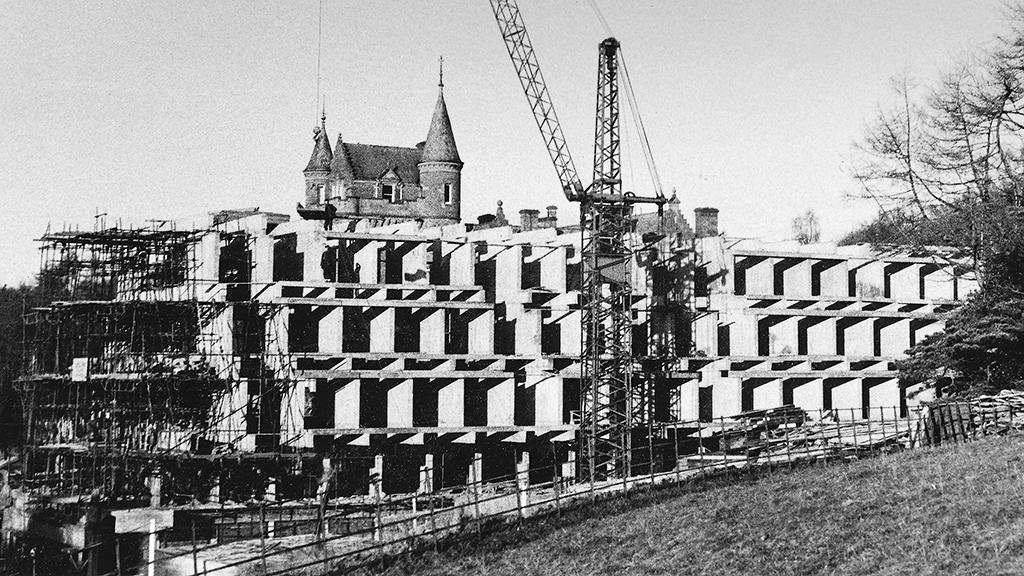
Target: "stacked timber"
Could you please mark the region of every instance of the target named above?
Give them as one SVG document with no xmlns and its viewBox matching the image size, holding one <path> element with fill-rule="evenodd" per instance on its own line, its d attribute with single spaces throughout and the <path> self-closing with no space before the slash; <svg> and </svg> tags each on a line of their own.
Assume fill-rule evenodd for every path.
<svg viewBox="0 0 1024 576">
<path fill-rule="evenodd" d="M 1000 434 L 1015 430 L 1024 429 L 1024 392 L 1013 390 L 1003 390 L 994 395 L 980 396 L 971 401 L 972 416 L 973 424 L 987 434 Z"/>
</svg>

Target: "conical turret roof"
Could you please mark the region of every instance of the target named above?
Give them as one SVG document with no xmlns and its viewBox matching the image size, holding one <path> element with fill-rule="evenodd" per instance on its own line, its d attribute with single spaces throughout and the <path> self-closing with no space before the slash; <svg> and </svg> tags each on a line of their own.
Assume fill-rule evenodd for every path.
<svg viewBox="0 0 1024 576">
<path fill-rule="evenodd" d="M 341 134 L 339 133 L 333 154 L 333 159 L 331 163 L 331 170 L 333 175 L 343 180 L 352 180 L 354 177 L 354 172 L 344 143 Z"/>
<path fill-rule="evenodd" d="M 331 147 L 325 126 L 326 115 L 323 115 L 321 119 L 321 125 L 314 128 L 314 148 L 310 160 L 303 172 L 330 171 L 333 158 Z"/>
<path fill-rule="evenodd" d="M 439 90 L 437 102 L 423 150 L 421 162 L 445 162 L 462 164 L 456 145 L 444 98 L 442 86 Z"/>
</svg>

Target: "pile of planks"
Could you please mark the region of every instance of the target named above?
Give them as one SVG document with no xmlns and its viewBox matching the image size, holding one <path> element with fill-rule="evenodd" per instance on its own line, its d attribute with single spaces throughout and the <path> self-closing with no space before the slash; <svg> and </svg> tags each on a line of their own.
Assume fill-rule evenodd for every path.
<svg viewBox="0 0 1024 576">
<path fill-rule="evenodd" d="M 1003 390 L 994 395 L 980 396 L 971 401 L 971 408 L 973 424 L 984 434 L 1000 434 L 1015 430 L 1024 430 L 1024 392 L 1012 390 Z"/>
</svg>

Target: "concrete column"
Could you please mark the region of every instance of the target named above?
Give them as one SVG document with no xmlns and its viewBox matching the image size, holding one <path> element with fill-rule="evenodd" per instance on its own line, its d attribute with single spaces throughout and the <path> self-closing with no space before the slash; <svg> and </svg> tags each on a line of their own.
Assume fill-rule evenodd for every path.
<svg viewBox="0 0 1024 576">
<path fill-rule="evenodd" d="M 330 308 L 328 314 L 319 321 L 318 330 L 318 351 L 323 352 L 341 351 L 343 338 L 343 323 L 344 307 L 338 306 Z"/>
<path fill-rule="evenodd" d="M 497 273 L 495 279 L 495 299 L 499 302 L 512 300 L 513 295 L 521 291 L 522 281 L 522 266 L 523 262 L 522 251 L 522 246 L 517 245 L 509 247 L 502 247 L 500 252 L 495 256 Z"/>
<path fill-rule="evenodd" d="M 474 254 L 475 246 L 472 244 L 461 244 L 452 250 L 449 262 L 450 273 L 449 278 L 452 285 L 474 285 L 474 263 L 475 265 Z"/>
<path fill-rule="evenodd" d="M 408 428 L 413 426 L 413 379 L 407 379 L 392 383 L 387 392 L 387 427 Z"/>
<path fill-rule="evenodd" d="M 786 269 L 783 273 L 784 293 L 787 296 L 809 296 L 811 293 L 811 260 L 803 260 Z"/>
<path fill-rule="evenodd" d="M 561 464 L 561 477 L 567 479 L 573 479 L 576 475 L 576 450 L 569 450 L 566 461 Z"/>
<path fill-rule="evenodd" d="M 429 283 L 429 271 L 427 267 L 427 253 L 429 244 L 421 242 L 417 242 L 415 247 L 402 256 L 403 283 L 424 284 Z"/>
<path fill-rule="evenodd" d="M 950 269 L 946 268 L 929 268 L 925 270 L 924 283 L 924 298 L 930 300 L 952 300 L 954 296 L 954 280 Z"/>
<path fill-rule="evenodd" d="M 863 298 L 882 298 L 884 291 L 884 262 L 878 261 L 869 261 L 856 269 L 856 296 Z"/>
<path fill-rule="evenodd" d="M 694 421 L 699 419 L 699 387 L 700 381 L 695 378 L 683 380 L 674 380 L 673 382 L 677 383 L 677 404 L 671 408 L 677 413 L 677 419 L 685 421 Z"/>
<path fill-rule="evenodd" d="M 274 264 L 273 260 L 274 244 L 274 238 L 268 235 L 256 236 L 253 246 L 252 260 L 253 264 L 252 275 L 252 282 L 259 284 L 268 284 L 273 282 L 273 272 Z"/>
<path fill-rule="evenodd" d="M 265 488 L 264 500 L 271 502 L 275 502 L 278 496 L 277 489 L 277 478 L 273 477 L 268 477 L 267 482 Z"/>
<path fill-rule="evenodd" d="M 487 390 L 487 426 L 509 426 L 514 425 L 515 403 L 515 378 L 507 378 L 498 381 Z"/>
<path fill-rule="evenodd" d="M 221 482 L 219 474 L 213 478 L 211 487 L 209 491 L 208 502 L 213 503 L 221 503 Z"/>
<path fill-rule="evenodd" d="M 541 257 L 541 286 L 560 292 L 564 292 L 566 288 L 566 247 L 558 247 L 551 250 Z M 538 248 L 537 251 L 544 251 L 544 248 Z"/>
<path fill-rule="evenodd" d="M 424 464 L 420 467 L 419 474 L 419 481 L 417 493 L 422 494 L 432 493 L 434 490 L 434 455 L 427 452 L 424 456 Z"/>
<path fill-rule="evenodd" d="M 530 485 L 529 473 L 530 469 L 530 454 L 528 450 L 523 450 L 520 454 L 519 458 L 516 464 L 517 478 L 518 485 L 521 490 L 527 490 Z"/>
<path fill-rule="evenodd" d="M 324 229 L 314 229 L 308 232 L 301 232 L 297 234 L 297 250 L 303 254 L 303 281 L 324 281 L 324 275 L 321 267 L 322 259 L 326 246 L 326 238 Z"/>
<path fill-rule="evenodd" d="M 395 312 L 394 308 L 383 308 L 370 320 L 370 352 L 393 352 L 395 343 Z"/>
<path fill-rule="evenodd" d="M 358 282 L 365 284 L 373 284 L 377 283 L 378 275 L 378 256 L 377 251 L 381 245 L 381 242 L 371 241 L 360 247 L 353 255 L 353 265 L 358 271 Z"/>
<path fill-rule="evenodd" d="M 539 426 L 562 424 L 563 414 L 563 382 L 561 376 L 540 374 L 542 375 L 527 374 L 526 386 L 535 386 L 535 424 Z"/>
<path fill-rule="evenodd" d="M 420 353 L 445 354 L 445 309 L 431 309 L 428 314 L 420 323 L 420 347 Z"/>
<path fill-rule="evenodd" d="M 833 410 L 839 410 L 840 417 L 844 419 L 849 419 L 851 415 L 850 409 L 854 410 L 853 415 L 859 417 L 862 404 L 862 381 L 858 378 L 850 378 L 831 389 L 831 405 Z"/>
<path fill-rule="evenodd" d="M 905 351 L 910 348 L 910 326 L 911 322 L 910 319 L 901 319 L 889 325 L 882 325 L 880 328 L 880 351 L 882 356 L 898 357 L 905 355 Z"/>
<path fill-rule="evenodd" d="M 824 296 L 839 297 L 846 297 L 849 295 L 848 282 L 848 268 L 847 261 L 843 261 L 839 263 L 822 270 L 820 276 L 820 295 Z"/>
<path fill-rule="evenodd" d="M 917 300 L 920 296 L 920 264 L 912 264 L 901 269 L 891 272 L 889 281 L 890 289 L 890 297 L 897 300 Z"/>
<path fill-rule="evenodd" d="M 542 311 L 538 309 L 527 309 L 518 305 L 508 305 L 509 318 L 515 318 L 516 324 L 515 337 L 516 355 L 536 356 L 541 354 L 542 334 L 541 328 L 542 324 Z"/>
<path fill-rule="evenodd" d="M 383 485 L 384 455 L 378 454 L 374 456 L 374 464 L 370 471 L 370 476 L 369 495 L 373 498 L 384 497 Z"/>
<path fill-rule="evenodd" d="M 477 482 L 478 483 L 482 483 L 483 477 L 483 460 L 481 452 L 474 453 L 474 454 L 470 464 L 467 476 L 467 483 Z"/>
<path fill-rule="evenodd" d="M 468 322 L 468 352 L 471 354 L 494 354 L 494 314 L 493 310 L 482 310 L 480 315 L 475 317 Z"/>
<path fill-rule="evenodd" d="M 220 237 L 219 232 L 209 232 L 203 236 L 198 249 L 198 257 L 199 267 L 197 271 L 197 280 L 202 281 L 199 285 L 202 290 L 210 284 L 219 281 Z M 253 261 L 257 262 L 256 258 L 257 254 L 253 254 Z M 272 244 L 272 240 L 268 237 L 263 237 L 269 240 Z"/>
<path fill-rule="evenodd" d="M 957 288 L 957 299 L 962 300 L 971 293 L 975 292 L 979 289 L 979 285 L 976 279 L 962 276 L 959 276 L 955 279 Z"/>
<path fill-rule="evenodd" d="M 357 379 L 343 383 L 334 395 L 334 428 L 358 428 L 360 424 L 359 418 L 360 408 L 360 390 L 361 382 Z"/>
<path fill-rule="evenodd" d="M 150 495 L 150 506 L 155 508 L 161 506 L 162 479 L 159 475 L 149 476 L 147 482 Z"/>
<path fill-rule="evenodd" d="M 836 332 L 836 320 L 833 318 L 827 318 L 822 321 L 812 324 L 807 327 L 807 353 L 810 355 L 837 355 Z"/>
<path fill-rule="evenodd" d="M 742 397 L 740 379 L 732 377 L 720 376 L 718 371 L 704 372 L 712 388 L 712 414 L 714 418 L 731 416 L 742 412 Z"/>
<path fill-rule="evenodd" d="M 769 352 L 773 355 L 793 355 L 797 354 L 798 348 L 798 321 L 797 317 L 784 317 L 779 321 L 768 328 L 769 336 Z"/>
<path fill-rule="evenodd" d="M 877 383 L 871 386 L 868 391 L 869 399 L 869 406 L 873 408 L 883 407 L 887 408 L 900 406 L 900 391 L 898 379 L 888 379 L 883 382 Z M 879 413 L 878 409 L 868 414 L 876 418 Z M 892 412 L 886 411 L 886 415 L 892 414 Z"/>
<path fill-rule="evenodd" d="M 333 465 L 331 458 L 325 456 L 322 460 L 322 472 L 319 484 L 317 490 L 317 497 L 322 498 L 327 494 L 329 486 L 329 479 L 332 473 Z"/>
<path fill-rule="evenodd" d="M 753 409 L 757 410 L 778 407 L 783 405 L 782 382 L 780 379 L 773 379 L 758 386 L 753 389 Z"/>
<path fill-rule="evenodd" d="M 771 258 L 767 258 L 747 268 L 745 272 L 746 276 L 746 294 L 751 295 L 769 295 L 774 293 L 774 277 L 773 272 L 775 259 Z"/>
<path fill-rule="evenodd" d="M 845 329 L 844 333 L 845 339 L 844 354 L 849 357 L 870 357 L 874 356 L 874 338 L 873 319 L 868 318 L 858 321 Z"/>
<path fill-rule="evenodd" d="M 464 425 L 465 386 L 465 380 L 461 379 L 456 379 L 444 384 L 438 391 L 438 426 L 443 427 L 460 427 Z"/>
<path fill-rule="evenodd" d="M 722 322 L 727 323 L 731 322 L 730 335 L 731 339 L 730 346 L 730 351 L 731 355 L 748 356 L 755 356 L 759 355 L 757 336 L 758 335 L 757 324 L 758 316 L 740 314 L 730 315 Z"/>
<path fill-rule="evenodd" d="M 807 411 L 816 412 L 823 408 L 823 383 L 821 379 L 813 379 L 796 385 L 793 389 L 792 401 L 795 406 Z"/>
<path fill-rule="evenodd" d="M 564 318 L 560 321 L 560 330 L 561 350 L 562 354 L 571 355 L 579 355 L 582 349 L 581 314 L 579 310 L 574 310 L 568 312 Z"/>
</svg>

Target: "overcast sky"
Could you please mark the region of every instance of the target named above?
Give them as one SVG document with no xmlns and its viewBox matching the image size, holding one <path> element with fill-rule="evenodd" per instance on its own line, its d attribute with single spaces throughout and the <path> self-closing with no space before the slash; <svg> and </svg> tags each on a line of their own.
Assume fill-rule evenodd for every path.
<svg viewBox="0 0 1024 576">
<path fill-rule="evenodd" d="M 0 11 L 0 230 L 0 286 L 30 279 L 39 262 L 33 241 L 49 225 L 90 227 L 97 209 L 128 222 L 184 217 L 218 209 L 252 207 L 292 214 L 303 195 L 302 169 L 309 158 L 318 107 L 316 102 L 318 2 L 54 2 L 7 0 Z M 870 203 L 846 199 L 857 190 L 848 169 L 852 147 L 880 103 L 891 102 L 889 79 L 906 71 L 928 81 L 965 53 L 989 43 L 1002 28 L 1002 0 L 830 1 L 597 1 L 622 46 L 665 189 L 677 188 L 684 208 L 719 206 L 723 230 L 733 235 L 786 238 L 792 217 L 809 208 L 818 212 L 827 239 L 837 237 L 874 213 Z M 563 198 L 486 0 L 323 0 L 321 76 L 332 142 L 339 130 L 347 141 L 411 146 L 425 138 L 436 95 L 438 55 L 444 55 L 447 104 L 463 161 L 463 219 L 473 221 L 501 199 L 510 218 L 520 209 L 557 204 L 565 221 L 577 213 Z M 597 45 L 606 34 L 586 0 L 520 0 L 521 8 L 578 167 L 588 182 L 591 169 Z M 625 144 L 623 163 L 627 188 L 649 193 L 648 176 L 635 137 Z"/>
</svg>

